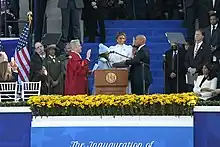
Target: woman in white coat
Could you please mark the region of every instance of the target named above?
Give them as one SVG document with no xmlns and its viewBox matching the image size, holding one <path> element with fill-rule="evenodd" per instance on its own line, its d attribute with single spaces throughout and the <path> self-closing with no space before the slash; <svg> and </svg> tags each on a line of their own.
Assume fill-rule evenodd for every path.
<svg viewBox="0 0 220 147">
<path fill-rule="evenodd" d="M 214 96 L 214 93 L 216 89 L 217 85 L 217 78 L 211 74 L 214 74 L 211 71 L 212 66 L 208 64 L 207 64 L 205 65 L 204 65 L 202 70 L 203 74 L 197 77 L 197 79 L 194 84 L 193 92 L 199 96 L 201 100 L 206 100 Z"/>
<path fill-rule="evenodd" d="M 127 45 L 125 44 L 126 40 L 126 34 L 122 32 L 118 32 L 116 36 L 116 40 L 117 44 L 114 46 L 110 46 L 109 48 L 110 52 L 114 52 L 116 53 L 112 53 L 109 55 L 109 59 L 111 64 L 118 63 L 122 63 L 129 59 L 130 57 L 131 59 L 133 55 L 132 52 L 132 47 L 131 45 Z M 127 84 L 129 85 L 127 89 L 127 94 L 131 94 L 131 89 L 130 82 Z M 126 57 L 123 57 L 124 55 Z M 119 54 L 117 54 L 118 52 Z M 119 55 L 120 53 L 121 55 Z M 121 56 L 122 54 L 123 56 Z"/>
<path fill-rule="evenodd" d="M 123 62 L 125 61 L 132 57 L 132 47 L 131 45 L 127 45 L 125 44 L 126 40 L 126 34 L 122 32 L 121 32 L 116 35 L 116 40 L 117 44 L 114 46 L 110 46 L 109 49 L 110 51 L 117 52 L 115 53 L 110 54 L 109 58 L 111 63 L 113 63 L 111 64 Z M 120 56 L 123 55 L 126 56 L 126 57 Z M 121 54 L 121 55 L 116 54 L 118 53 Z M 127 56 L 128 58 L 126 58 Z"/>
</svg>

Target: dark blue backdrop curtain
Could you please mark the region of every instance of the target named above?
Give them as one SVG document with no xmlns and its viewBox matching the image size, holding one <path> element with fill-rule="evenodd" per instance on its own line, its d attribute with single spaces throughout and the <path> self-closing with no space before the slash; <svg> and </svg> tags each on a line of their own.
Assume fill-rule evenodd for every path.
<svg viewBox="0 0 220 147">
<path fill-rule="evenodd" d="M 3 51 L 7 53 L 6 54 L 8 55 L 9 61 L 11 57 L 14 56 L 15 49 L 17 45 L 18 39 L 11 39 L 7 40 L 1 40 L 3 48 Z"/>
</svg>

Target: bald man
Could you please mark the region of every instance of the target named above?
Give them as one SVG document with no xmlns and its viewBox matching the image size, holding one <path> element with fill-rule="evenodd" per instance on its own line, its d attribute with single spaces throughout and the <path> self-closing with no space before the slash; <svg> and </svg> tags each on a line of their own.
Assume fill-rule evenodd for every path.
<svg viewBox="0 0 220 147">
<path fill-rule="evenodd" d="M 129 78 L 131 82 L 131 87 L 133 95 L 134 94 L 141 95 L 146 94 L 148 93 L 148 89 L 152 81 L 152 79 L 150 71 L 150 56 L 148 47 L 146 45 L 146 37 L 143 35 L 138 35 L 136 38 L 135 42 L 135 46 L 137 49 L 135 54 L 134 55 L 133 59 L 129 60 L 126 61 L 125 64 L 130 65 L 130 73 Z"/>
</svg>

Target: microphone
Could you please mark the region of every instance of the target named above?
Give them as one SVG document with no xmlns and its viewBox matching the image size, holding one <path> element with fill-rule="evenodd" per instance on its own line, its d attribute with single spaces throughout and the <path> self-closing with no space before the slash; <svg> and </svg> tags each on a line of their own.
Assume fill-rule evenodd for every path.
<svg viewBox="0 0 220 147">
<path fill-rule="evenodd" d="M 163 56 L 163 60 L 166 61 L 166 54 L 161 55 Z"/>
<path fill-rule="evenodd" d="M 119 53 L 114 51 L 110 51 L 109 54 L 113 53 L 126 58 L 131 59 L 132 59 L 132 58 Z"/>
<path fill-rule="evenodd" d="M 107 53 L 102 53 L 97 56 L 101 57 L 102 57 L 102 56 L 107 54 L 107 55 L 111 54 L 116 53 L 115 51 L 111 51 Z"/>
<path fill-rule="evenodd" d="M 115 51 L 110 51 L 109 54 L 116 53 Z"/>
<path fill-rule="evenodd" d="M 8 27 L 9 33 L 9 37 L 12 37 L 12 26 L 9 25 Z"/>
</svg>

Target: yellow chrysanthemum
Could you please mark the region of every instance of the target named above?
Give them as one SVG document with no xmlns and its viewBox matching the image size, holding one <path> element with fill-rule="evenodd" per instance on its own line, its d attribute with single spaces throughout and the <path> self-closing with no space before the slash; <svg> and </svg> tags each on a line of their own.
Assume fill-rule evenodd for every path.
<svg viewBox="0 0 220 147">
<path fill-rule="evenodd" d="M 99 95 L 93 96 L 81 95 L 71 96 L 51 95 L 33 96 L 28 100 L 28 104 L 33 105 L 39 107 L 46 107 L 50 108 L 55 106 L 70 107 L 75 107 L 75 106 L 79 107 L 83 109 L 88 107 L 90 108 L 94 107 L 107 106 L 105 107 L 113 106 L 120 107 L 136 105 L 151 105 L 155 104 L 166 105 L 174 104 L 191 106 L 195 106 L 198 100 L 198 97 L 192 93 L 183 93 L 181 94 L 169 94 L 171 95 L 164 94 L 142 95 L 136 96 L 138 95 L 123 95 L 119 96 L 113 95 Z"/>
</svg>

